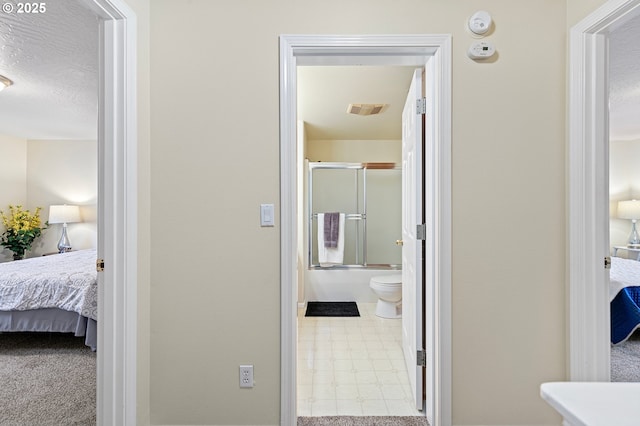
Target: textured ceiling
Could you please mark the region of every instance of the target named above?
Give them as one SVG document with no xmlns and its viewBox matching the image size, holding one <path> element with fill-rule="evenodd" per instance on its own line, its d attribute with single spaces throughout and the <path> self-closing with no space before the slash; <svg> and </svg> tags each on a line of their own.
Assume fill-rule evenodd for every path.
<svg viewBox="0 0 640 426">
<path fill-rule="evenodd" d="M 610 134 L 612 140 L 627 140 L 640 139 L 640 17 L 637 17 L 612 32 L 610 36 L 610 77 Z"/>
<path fill-rule="evenodd" d="M 0 73 L 13 80 L 15 84 L 0 94 L 0 133 L 31 139 L 95 139 L 97 130 L 98 53 L 98 18 L 78 0 L 56 0 L 46 3 L 47 11 L 42 14 L 2 13 L 0 23 Z M 299 67 L 299 118 L 307 122 L 308 137 L 315 139 L 398 139 L 400 132 L 400 115 L 409 84 L 411 71 L 406 67 Z M 640 17 L 621 26 L 611 34 L 610 53 L 610 128 L 612 140 L 640 139 L 640 21 Z M 378 116 L 350 116 L 345 113 L 348 103 L 389 103 L 388 111 Z M 3 2 L 15 4 L 15 0 L 6 0 Z"/>
<path fill-rule="evenodd" d="M 98 50 L 98 30 L 99 22 L 96 15 L 76 0 L 57 0 L 46 3 L 46 12 L 38 14 L 1 13 L 0 28 L 0 73 L 14 81 L 14 85 L 0 93 L 0 133 L 30 139 L 95 139 L 97 133 Z"/>
</svg>

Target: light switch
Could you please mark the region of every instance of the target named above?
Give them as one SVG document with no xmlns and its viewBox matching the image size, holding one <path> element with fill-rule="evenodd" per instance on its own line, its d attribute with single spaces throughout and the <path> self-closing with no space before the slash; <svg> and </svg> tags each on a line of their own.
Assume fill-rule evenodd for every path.
<svg viewBox="0 0 640 426">
<path fill-rule="evenodd" d="M 261 226 L 266 227 L 270 226 L 274 226 L 274 204 L 261 204 L 260 208 L 261 218 Z"/>
</svg>

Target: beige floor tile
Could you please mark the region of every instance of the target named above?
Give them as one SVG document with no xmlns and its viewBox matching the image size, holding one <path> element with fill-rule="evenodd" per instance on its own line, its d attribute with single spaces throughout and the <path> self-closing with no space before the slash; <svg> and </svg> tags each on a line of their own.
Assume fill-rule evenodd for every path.
<svg viewBox="0 0 640 426">
<path fill-rule="evenodd" d="M 334 383 L 326 383 L 328 384 L 322 383 L 314 383 L 312 386 L 312 398 L 315 400 L 336 400 L 336 388 Z"/>
<path fill-rule="evenodd" d="M 359 396 L 357 384 L 338 384 L 336 387 L 336 398 L 339 400 L 354 399 Z"/>
<path fill-rule="evenodd" d="M 352 399 L 342 400 L 338 399 L 337 402 L 337 414 L 341 416 L 362 416 L 363 414 L 362 404 L 357 400 Z"/>
<path fill-rule="evenodd" d="M 333 416 L 337 415 L 337 405 L 335 399 L 319 400 L 314 399 L 310 403 L 312 416 Z"/>
<path fill-rule="evenodd" d="M 378 383 L 378 380 L 375 372 L 373 371 L 358 371 L 355 373 L 356 379 L 358 384 L 374 384 Z"/>
<path fill-rule="evenodd" d="M 373 361 L 369 359 L 352 359 L 352 364 L 355 370 L 358 371 L 374 371 L 374 368 Z"/>
<path fill-rule="evenodd" d="M 398 384 L 386 384 L 381 387 L 382 392 L 384 400 L 405 400 L 408 396 L 405 391 L 405 386 Z"/>
<path fill-rule="evenodd" d="M 310 416 L 312 415 L 311 408 L 311 402 L 308 400 L 299 398 L 297 404 L 297 415 L 300 416 Z"/>
<path fill-rule="evenodd" d="M 298 316 L 298 416 L 362 415 L 422 415 L 413 406 L 410 387 L 401 346 L 401 320 L 383 319 L 375 316 L 375 303 L 359 304 L 361 318 L 329 318 Z"/>
<path fill-rule="evenodd" d="M 364 399 L 384 399 L 381 387 L 377 384 L 358 384 L 358 389 L 360 397 Z"/>
<path fill-rule="evenodd" d="M 387 406 L 384 400 L 363 400 L 361 406 L 362 404 L 362 410 L 364 415 L 371 416 L 385 416 L 394 413 L 389 413 Z"/>
<path fill-rule="evenodd" d="M 421 412 L 413 407 L 413 406 L 409 401 L 405 400 L 385 400 L 389 413 L 393 413 L 393 415 L 404 416 L 421 415 Z"/>
<path fill-rule="evenodd" d="M 357 382 L 356 375 L 354 372 L 350 371 L 335 371 L 334 374 L 334 382 L 336 385 L 345 384 L 356 384 Z"/>
<path fill-rule="evenodd" d="M 379 383 L 384 386 L 389 385 L 401 385 L 401 383 L 397 373 L 388 371 L 384 371 L 380 372 L 375 372 Z"/>
</svg>

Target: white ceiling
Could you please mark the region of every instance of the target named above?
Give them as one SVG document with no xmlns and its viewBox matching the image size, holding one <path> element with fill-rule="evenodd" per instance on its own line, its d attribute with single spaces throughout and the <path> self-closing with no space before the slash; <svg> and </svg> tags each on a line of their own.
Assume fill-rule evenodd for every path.
<svg viewBox="0 0 640 426">
<path fill-rule="evenodd" d="M 329 140 L 333 139 L 352 140 L 401 140 L 401 116 L 413 72 L 416 67 L 384 66 L 298 66 L 298 118 L 306 123 L 307 138 L 313 140 Z M 389 104 L 379 115 L 362 116 L 346 113 L 350 103 Z"/>
<path fill-rule="evenodd" d="M 610 84 L 610 132 L 611 140 L 629 140 L 640 139 L 640 17 L 637 17 L 612 32 L 610 38 L 610 74 L 609 78 Z"/>
<path fill-rule="evenodd" d="M 15 84 L 0 93 L 0 134 L 10 135 L 28 139 L 96 139 L 97 130 L 98 52 L 98 18 L 78 0 L 54 0 L 46 3 L 46 12 L 39 14 L 2 13 L 0 23 L 0 74 L 12 80 Z"/>
<path fill-rule="evenodd" d="M 15 84 L 0 94 L 0 133 L 30 139 L 95 139 L 97 126 L 98 44 L 98 18 L 77 0 L 57 0 L 46 3 L 47 11 L 42 14 L 3 14 L 0 23 L 0 74 L 14 80 Z M 400 119 L 405 97 L 409 86 L 412 67 L 361 66 L 357 67 L 317 67 L 298 67 L 299 118 L 307 122 L 307 130 L 309 139 L 399 139 L 401 134 Z M 640 17 L 615 30 L 611 36 L 610 79 L 610 124 L 612 140 L 640 139 L 640 42 Z M 391 106 L 382 114 L 375 116 L 358 116 L 346 114 L 348 103 L 386 103 Z"/>
</svg>

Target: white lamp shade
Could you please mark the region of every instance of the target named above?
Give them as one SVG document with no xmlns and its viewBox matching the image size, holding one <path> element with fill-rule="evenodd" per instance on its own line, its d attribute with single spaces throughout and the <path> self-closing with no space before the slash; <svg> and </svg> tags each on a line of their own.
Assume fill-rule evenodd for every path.
<svg viewBox="0 0 640 426">
<path fill-rule="evenodd" d="M 61 223 L 69 223 L 80 222 L 80 211 L 78 206 L 72 205 L 51 205 L 49 209 L 49 216 L 48 223 L 52 224 Z"/>
<path fill-rule="evenodd" d="M 630 200 L 626 201 L 622 201 L 618 202 L 617 214 L 618 218 L 635 220 L 640 219 L 640 200 Z"/>
</svg>

